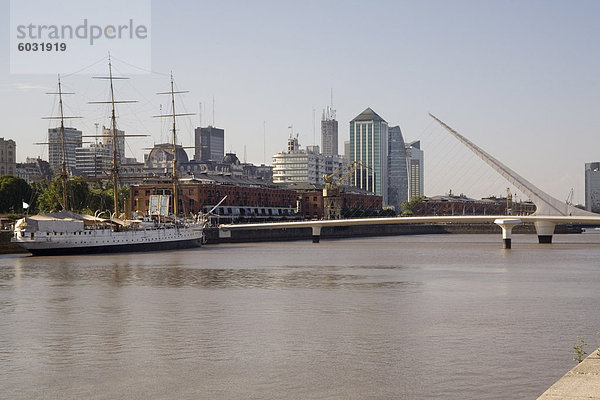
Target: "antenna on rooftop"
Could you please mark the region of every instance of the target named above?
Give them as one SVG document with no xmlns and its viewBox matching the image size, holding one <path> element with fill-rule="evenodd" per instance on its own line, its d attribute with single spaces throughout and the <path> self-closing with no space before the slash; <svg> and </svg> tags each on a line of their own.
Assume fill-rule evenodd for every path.
<svg viewBox="0 0 600 400">
<path fill-rule="evenodd" d="M 202 102 L 199 102 L 199 127 L 202 127 Z"/>
<path fill-rule="evenodd" d="M 333 88 L 331 88 L 330 99 L 330 104 L 332 110 L 333 108 Z"/>
<path fill-rule="evenodd" d="M 314 106 L 312 110 L 313 111 L 312 115 L 313 121 L 313 145 L 316 145 L 316 131 L 315 114 L 315 110 Z"/>
</svg>

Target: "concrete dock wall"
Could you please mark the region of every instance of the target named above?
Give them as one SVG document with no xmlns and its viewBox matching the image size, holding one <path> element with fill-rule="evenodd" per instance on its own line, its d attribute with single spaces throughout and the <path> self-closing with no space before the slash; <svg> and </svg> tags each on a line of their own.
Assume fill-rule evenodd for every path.
<svg viewBox="0 0 600 400">
<path fill-rule="evenodd" d="M 600 349 L 592 352 L 590 355 L 561 378 L 541 395 L 537 400 L 565 400 L 600 399 Z"/>
</svg>

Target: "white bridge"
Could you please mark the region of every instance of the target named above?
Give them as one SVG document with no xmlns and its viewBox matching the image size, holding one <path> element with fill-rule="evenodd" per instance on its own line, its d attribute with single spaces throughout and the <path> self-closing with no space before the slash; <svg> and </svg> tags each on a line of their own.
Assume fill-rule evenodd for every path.
<svg viewBox="0 0 600 400">
<path fill-rule="evenodd" d="M 326 227 L 357 225 L 417 224 L 422 223 L 497 223 L 502 229 L 503 244 L 505 248 L 511 248 L 511 232 L 513 227 L 522 223 L 534 223 L 539 243 L 551 243 L 556 224 L 581 224 L 600 225 L 600 214 L 592 213 L 572 206 L 555 198 L 544 192 L 460 134 L 431 114 L 428 114 L 462 143 L 529 198 L 536 206 L 536 213 L 526 216 L 439 216 L 374 218 L 308 221 L 246 224 L 229 224 L 220 226 L 220 237 L 229 237 L 233 230 L 297 228 L 312 228 L 313 242 L 318 243 L 320 239 L 321 228 Z"/>
</svg>

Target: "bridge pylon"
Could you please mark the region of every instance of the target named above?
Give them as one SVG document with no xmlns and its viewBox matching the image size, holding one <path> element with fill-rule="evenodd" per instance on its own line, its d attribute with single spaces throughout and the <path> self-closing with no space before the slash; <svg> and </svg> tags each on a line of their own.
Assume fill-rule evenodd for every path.
<svg viewBox="0 0 600 400">
<path fill-rule="evenodd" d="M 509 182 L 519 189 L 523 193 L 537 206 L 534 215 L 541 216 L 569 216 L 598 217 L 598 214 L 577 208 L 566 202 L 563 202 L 551 196 L 540 189 L 479 147 L 433 115 L 429 113 L 430 117 L 437 121 L 441 126 L 491 167 Z M 547 221 L 539 221 L 535 225 L 539 243 L 551 243 L 554 231 L 555 223 Z"/>
</svg>

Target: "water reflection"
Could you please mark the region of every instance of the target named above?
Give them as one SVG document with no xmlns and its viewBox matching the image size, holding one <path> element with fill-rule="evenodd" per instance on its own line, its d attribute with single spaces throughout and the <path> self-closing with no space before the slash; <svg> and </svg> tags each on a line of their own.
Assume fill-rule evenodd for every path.
<svg viewBox="0 0 600 400">
<path fill-rule="evenodd" d="M 244 268 L 240 266 L 228 268 L 201 268 L 173 266 L 139 265 L 120 263 L 113 265 L 82 265 L 71 258 L 61 259 L 55 258 L 45 260 L 35 266 L 24 259 L 16 261 L 14 268 L 0 268 L 0 284 L 13 283 L 19 274 L 26 278 L 42 278 L 51 281 L 52 285 L 65 286 L 102 282 L 117 286 L 133 285 L 157 287 L 193 287 L 211 289 L 233 288 L 286 289 L 300 288 L 305 289 L 344 288 L 366 289 L 381 288 L 403 288 L 410 289 L 419 285 L 414 282 L 393 279 L 386 271 L 404 269 L 400 266 L 374 266 L 364 265 L 351 267 L 329 266 L 320 266 L 310 267 L 295 265 L 276 267 L 262 267 Z"/>
<path fill-rule="evenodd" d="M 11 260 L 13 267 L 0 267 L 0 285 L 15 285 L 17 280 L 35 278 L 46 279 L 56 286 L 69 286 L 102 282 L 118 287 L 129 285 L 157 287 L 192 287 L 210 289 L 239 288 L 254 289 L 323 289 L 346 288 L 363 289 L 386 288 L 400 288 L 409 289 L 417 287 L 418 283 L 397 279 L 397 273 L 407 267 L 396 265 L 362 265 L 350 266 L 329 265 L 307 266 L 303 265 L 263 266 L 258 263 L 249 267 L 244 265 L 216 268 L 203 268 L 194 266 L 197 258 L 171 253 L 169 258 L 158 257 L 154 260 L 150 255 L 139 255 L 132 259 L 128 257 L 18 257 Z"/>
</svg>

